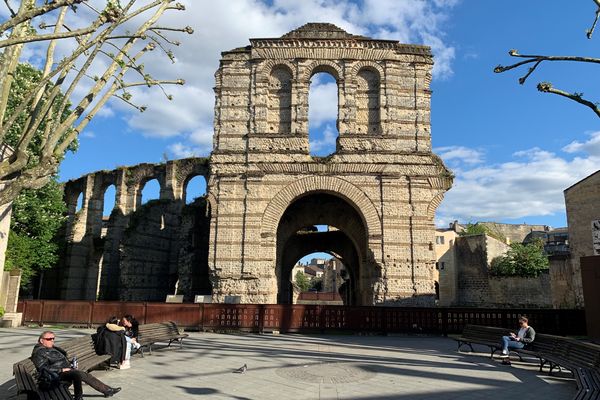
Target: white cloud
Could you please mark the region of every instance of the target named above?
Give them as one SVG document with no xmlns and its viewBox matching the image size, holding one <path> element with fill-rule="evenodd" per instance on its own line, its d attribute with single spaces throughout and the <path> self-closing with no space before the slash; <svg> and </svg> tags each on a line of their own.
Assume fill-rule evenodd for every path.
<svg viewBox="0 0 600 400">
<path fill-rule="evenodd" d="M 498 220 L 537 216 L 548 216 L 564 212 L 564 201 L 563 190 L 599 169 L 600 165 L 600 153 L 597 146 L 599 134 L 592 134 L 589 140 L 584 142 L 574 142 L 564 148 L 565 153 L 581 152 L 581 156 L 571 157 L 567 154 L 558 154 L 537 148 L 530 149 L 514 153 L 511 160 L 503 163 L 487 165 L 466 163 L 453 151 L 441 152 L 441 156 L 450 162 L 461 161 L 455 170 L 456 176 L 453 187 L 446 195 L 436 217 L 438 225 L 457 219 L 461 221 Z M 460 153 L 469 154 L 469 149 L 456 146 Z M 472 150 L 477 154 L 481 154 L 479 150 Z"/>
<path fill-rule="evenodd" d="M 81 132 L 80 137 L 85 138 L 87 138 L 92 139 L 96 137 L 96 135 L 94 131 L 88 130 L 86 129 Z"/>
<path fill-rule="evenodd" d="M 322 137 L 312 140 L 309 142 L 311 153 L 321 155 L 326 155 L 335 151 L 336 147 L 336 140 L 338 135 L 334 129 L 331 125 L 327 125 L 322 133 Z"/>
<path fill-rule="evenodd" d="M 322 74 L 316 74 L 312 79 L 309 94 L 309 119 L 310 129 L 319 128 L 325 123 L 333 121 L 334 123 L 337 118 L 338 106 L 338 91 L 337 84 L 335 82 L 328 82 L 323 80 Z"/>
<path fill-rule="evenodd" d="M 589 134 L 590 138 L 588 141 L 584 142 L 574 141 L 567 145 L 562 150 L 568 153 L 581 153 L 581 152 L 594 155 L 596 156 L 600 156 L 600 132 L 594 132 Z"/>
<path fill-rule="evenodd" d="M 463 163 L 469 165 L 479 164 L 483 162 L 484 153 L 480 150 L 470 148 L 462 146 L 449 146 L 445 147 L 434 148 L 434 152 L 444 159 L 444 161 L 452 163 L 456 162 Z"/>
<path fill-rule="evenodd" d="M 185 12 L 167 11 L 161 18 L 160 25 L 179 27 L 189 25 L 195 30 L 195 34 L 171 33 L 170 37 L 182 42 L 181 46 L 173 49 L 178 62 L 172 65 L 159 48 L 143 58 L 146 72 L 159 79 L 186 79 L 186 86 L 166 86 L 165 90 L 174 97 L 173 101 L 166 100 L 160 88 L 141 87 L 131 91 L 135 105 L 148 105 L 147 111 L 141 114 L 117 100 L 110 101 L 99 116 L 110 117 L 113 112 L 119 113 L 130 129 L 147 136 L 162 137 L 180 137 L 181 144 L 196 151 L 209 151 L 211 147 L 205 140 L 201 146 L 193 142 L 197 132 L 212 124 L 214 101 L 214 72 L 219 67 L 220 52 L 249 44 L 247 39 L 257 37 L 277 37 L 308 22 L 331 22 L 351 33 L 386 39 L 394 39 L 406 43 L 422 43 L 431 45 L 435 56 L 434 79 L 451 76 L 455 49 L 444 38 L 443 26 L 457 0 L 436 0 L 432 1 L 412 0 L 362 0 L 357 2 L 337 0 L 257 0 L 215 1 L 181 0 L 187 8 Z M 327 115 L 335 115 L 336 101 L 330 95 L 324 97 L 317 96 L 319 105 L 310 110 L 315 122 L 319 127 L 332 119 Z M 80 6 L 77 14 L 68 21 L 71 27 L 83 27 L 93 14 L 86 6 Z M 25 56 L 38 66 L 44 54 L 42 43 L 26 47 Z M 63 40 L 57 48 L 57 59 L 74 46 L 74 40 Z M 90 75 L 99 75 L 107 61 L 100 59 L 91 68 Z M 76 91 L 74 104 L 88 92 L 90 81 Z M 331 83 L 314 89 L 327 93 Z M 94 0 L 90 3 L 97 6 L 104 1 Z"/>
</svg>

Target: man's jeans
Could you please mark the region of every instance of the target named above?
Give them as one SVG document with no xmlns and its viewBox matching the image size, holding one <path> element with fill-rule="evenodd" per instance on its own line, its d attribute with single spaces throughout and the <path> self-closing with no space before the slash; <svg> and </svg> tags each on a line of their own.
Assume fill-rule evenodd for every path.
<svg viewBox="0 0 600 400">
<path fill-rule="evenodd" d="M 502 339 L 502 353 L 507 354 L 510 348 L 522 349 L 524 348 L 524 344 L 520 341 L 512 340 L 512 337 L 508 336 L 503 336 Z"/>
</svg>

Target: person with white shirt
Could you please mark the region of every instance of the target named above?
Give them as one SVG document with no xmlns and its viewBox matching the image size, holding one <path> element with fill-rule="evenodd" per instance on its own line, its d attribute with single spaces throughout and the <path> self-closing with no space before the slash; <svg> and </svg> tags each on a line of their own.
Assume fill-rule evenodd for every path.
<svg viewBox="0 0 600 400">
<path fill-rule="evenodd" d="M 512 332 L 507 336 L 502 336 L 502 353 L 501 357 L 504 358 L 503 363 L 510 365 L 509 354 L 509 349 L 522 349 L 526 347 L 535 340 L 535 330 L 528 323 L 528 318 L 525 316 L 519 316 L 519 329 L 516 333 Z"/>
</svg>

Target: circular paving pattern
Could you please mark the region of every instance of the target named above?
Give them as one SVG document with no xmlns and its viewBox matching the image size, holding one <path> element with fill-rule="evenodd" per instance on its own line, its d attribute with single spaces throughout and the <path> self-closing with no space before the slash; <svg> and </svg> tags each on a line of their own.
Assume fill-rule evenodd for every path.
<svg viewBox="0 0 600 400">
<path fill-rule="evenodd" d="M 338 362 L 325 362 L 316 364 L 307 364 L 280 368 L 276 370 L 277 375 L 292 380 L 314 383 L 333 384 L 337 384 L 354 382 L 368 380 L 375 376 L 373 369 L 367 364 L 362 364 Z"/>
</svg>

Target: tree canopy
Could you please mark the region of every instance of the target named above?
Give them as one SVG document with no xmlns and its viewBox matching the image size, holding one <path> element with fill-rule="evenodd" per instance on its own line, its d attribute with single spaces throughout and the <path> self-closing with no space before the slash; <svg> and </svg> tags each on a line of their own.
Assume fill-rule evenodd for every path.
<svg viewBox="0 0 600 400">
<path fill-rule="evenodd" d="M 295 281 L 298 286 L 301 290 L 303 292 L 308 291 L 311 285 L 310 281 L 302 271 L 297 271 L 296 275 L 295 276 Z"/>
<path fill-rule="evenodd" d="M 548 269 L 549 261 L 547 256 L 544 252 L 544 243 L 539 239 L 527 244 L 515 243 L 511 244 L 508 252 L 504 255 L 496 258 L 492 261 L 491 270 L 491 274 L 497 276 L 509 276 L 532 277 L 538 276 L 539 274 Z"/>
</svg>

